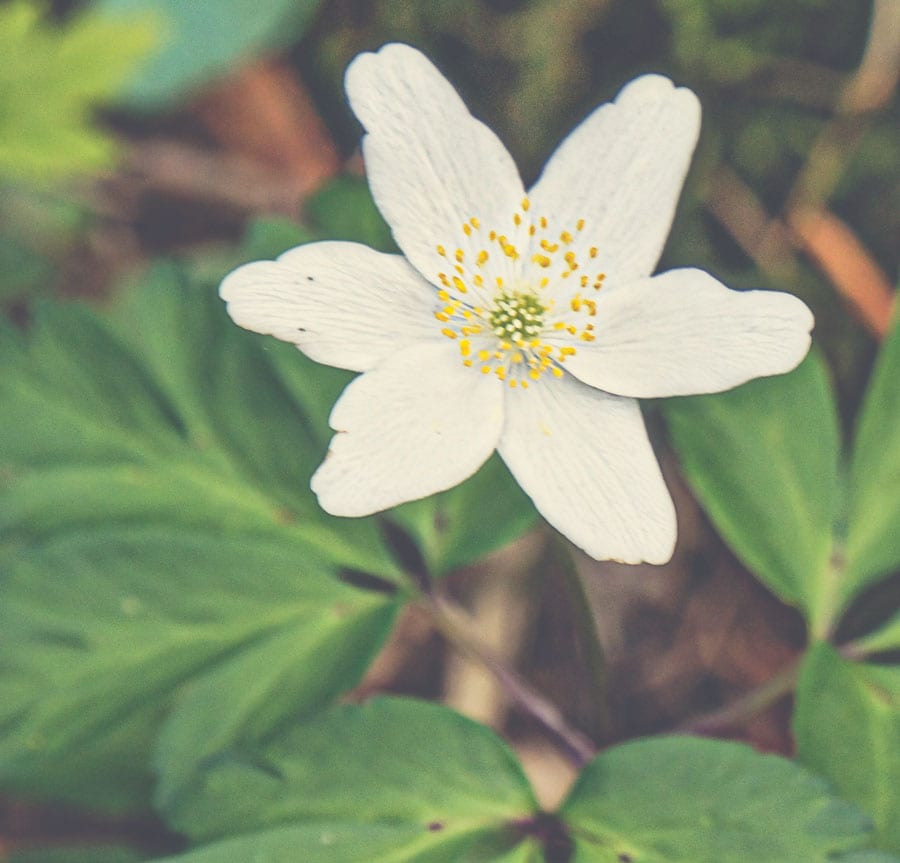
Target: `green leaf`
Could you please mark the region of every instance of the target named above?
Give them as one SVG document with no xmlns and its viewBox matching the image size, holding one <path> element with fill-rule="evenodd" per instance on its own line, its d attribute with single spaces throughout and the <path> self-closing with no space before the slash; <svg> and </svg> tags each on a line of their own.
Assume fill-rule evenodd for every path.
<svg viewBox="0 0 900 863">
<path fill-rule="evenodd" d="M 858 639 L 857 644 L 868 654 L 872 654 L 900 649 L 900 609 L 887 622 L 868 635 Z"/>
<path fill-rule="evenodd" d="M 454 569 L 473 562 L 486 554 L 499 549 L 526 532 L 537 523 L 537 514 L 531 501 L 514 480 L 500 458 L 495 454 L 473 477 L 455 488 L 423 500 L 405 504 L 391 511 L 389 517 L 407 530 L 414 537 L 431 574 L 442 575 Z"/>
<path fill-rule="evenodd" d="M 458 835 L 446 833 L 430 833 L 421 826 L 404 824 L 357 824 L 320 822 L 315 824 L 273 828 L 261 833 L 220 842 L 202 849 L 155 863 L 246 863 L 251 860 L 267 863 L 348 863 L 355 860 L 370 863 L 541 863 L 541 851 L 532 839 L 510 850 L 508 839 L 498 838 L 496 831 Z"/>
<path fill-rule="evenodd" d="M 861 812 L 831 795 L 824 782 L 784 758 L 762 755 L 742 744 L 684 737 L 663 737 L 628 743 L 605 752 L 586 767 L 561 811 L 575 839 L 574 863 L 614 863 L 625 860 L 642 863 L 825 863 L 834 859 L 837 852 L 857 849 L 866 843 L 870 825 Z"/>
<path fill-rule="evenodd" d="M 131 71 L 155 44 L 156 32 L 143 15 L 125 24 L 94 14 L 78 15 L 62 28 L 42 21 L 43 3 L 16 0 L 0 6 L 0 177 L 43 184 L 76 173 L 108 167 L 116 154 L 113 141 L 93 126 L 93 111 L 113 95 Z"/>
<path fill-rule="evenodd" d="M 121 98 L 129 105 L 140 108 L 162 107 L 186 95 L 209 80 L 228 71 L 253 54 L 262 51 L 273 51 L 286 46 L 301 35 L 319 4 L 319 0 L 257 0 L 253 3 L 232 0 L 94 0 L 93 7 L 125 23 L 150 17 L 157 21 L 163 36 L 161 48 L 145 61 L 129 80 Z"/>
<path fill-rule="evenodd" d="M 54 264 L 46 257 L 40 254 L 19 239 L 5 234 L 0 234 L 0 301 L 27 294 L 50 282 L 55 276 Z"/>
<path fill-rule="evenodd" d="M 348 176 L 342 176 L 336 178 L 306 202 L 306 210 L 322 236 L 332 240 L 342 240 L 362 243 L 375 249 L 387 252 L 396 251 L 390 229 L 378 210 L 364 179 Z"/>
<path fill-rule="evenodd" d="M 130 849 L 110 846 L 79 846 L 70 848 L 43 848 L 14 851 L 3 857 L 4 863 L 138 863 L 146 858 Z"/>
<path fill-rule="evenodd" d="M 841 600 L 846 603 L 867 586 L 900 566 L 900 409 L 900 327 L 895 320 L 893 330 L 882 346 L 858 422 L 851 462 L 849 489 L 849 520 L 845 551 L 846 569 L 841 585 Z"/>
<path fill-rule="evenodd" d="M 164 721 L 156 767 L 163 773 L 162 795 L 171 794 L 199 761 L 238 741 L 261 739 L 286 721 L 317 711 L 357 682 L 385 638 L 404 595 L 402 576 L 373 520 L 337 520 L 320 512 L 307 481 L 324 452 L 331 390 L 343 386 L 344 375 L 314 366 L 288 345 L 268 352 L 262 340 L 234 328 L 211 290 L 186 283 L 174 268 L 159 268 L 119 309 L 116 333 L 80 307 L 45 307 L 25 339 L 8 329 L 0 334 L 0 415 L 0 669 L 0 782 L 33 794 L 74 798 L 87 805 L 129 807 L 147 801 L 150 751 Z M 355 568 L 402 586 L 396 593 L 358 590 L 336 578 L 341 568 Z"/>
<path fill-rule="evenodd" d="M 752 572 L 787 603 L 799 606 L 816 629 L 824 628 L 832 611 L 832 533 L 838 510 L 838 465 L 840 444 L 835 404 L 826 369 L 814 352 L 792 374 L 755 380 L 732 391 L 715 395 L 667 400 L 663 409 L 686 478 L 724 539 Z"/>
<path fill-rule="evenodd" d="M 314 240 L 313 234 L 294 220 L 282 217 L 260 217 L 250 221 L 241 243 L 240 254 L 243 261 L 249 261 L 276 258 L 289 249 Z"/>
<path fill-rule="evenodd" d="M 876 825 L 878 848 L 900 854 L 900 668 L 856 663 L 845 660 L 829 645 L 820 642 L 810 650 L 804 662 L 797 690 L 794 726 L 799 760 L 828 779 L 843 797 L 858 804 L 872 816 Z"/>
<path fill-rule="evenodd" d="M 536 815 L 537 805 L 519 763 L 507 747 L 490 730 L 441 706 L 412 700 L 381 698 L 362 706 L 339 706 L 302 725 L 293 727 L 262 751 L 230 753 L 211 765 L 177 801 L 168 814 L 175 827 L 198 839 L 224 841 L 178 860 L 191 861 L 238 860 L 249 848 L 266 849 L 271 861 L 423 860 L 436 861 L 526 861 L 534 858 L 519 846 L 525 832 L 515 827 Z"/>
</svg>

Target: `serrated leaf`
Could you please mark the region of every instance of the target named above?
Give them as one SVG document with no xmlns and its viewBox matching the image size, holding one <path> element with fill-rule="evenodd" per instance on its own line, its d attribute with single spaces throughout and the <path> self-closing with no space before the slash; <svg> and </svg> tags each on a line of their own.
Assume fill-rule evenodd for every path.
<svg viewBox="0 0 900 863">
<path fill-rule="evenodd" d="M 258 339 L 231 326 L 212 291 L 185 283 L 174 268 L 161 268 L 120 309 L 119 334 L 79 307 L 46 307 L 25 339 L 8 329 L 0 334 L 0 414 L 0 631 L 0 780 L 34 794 L 78 798 L 82 804 L 127 807 L 147 800 L 149 752 L 162 721 L 166 721 L 158 762 L 168 794 L 216 749 L 269 734 L 284 720 L 313 712 L 356 683 L 386 635 L 403 595 L 358 590 L 337 580 L 340 567 L 357 568 L 402 585 L 403 579 L 372 520 L 337 520 L 322 514 L 308 488 L 308 476 L 321 459 L 327 435 L 322 391 L 337 383 L 291 349 L 274 364 Z"/>
<path fill-rule="evenodd" d="M 538 808 L 526 779 L 512 752 L 489 730 L 437 704 L 383 697 L 362 706 L 340 706 L 288 731 L 265 749 L 222 756 L 174 804 L 168 815 L 174 826 L 196 838 L 211 840 L 242 836 L 182 858 L 186 861 L 231 860 L 251 847 L 270 849 L 271 860 L 348 861 L 353 859 L 404 861 L 525 861 L 533 858 L 519 844 L 526 834 L 516 826 L 535 815 Z M 289 834 L 294 844 L 283 844 Z"/>
<path fill-rule="evenodd" d="M 157 22 L 163 35 L 160 48 L 144 62 L 129 80 L 121 98 L 129 105 L 140 108 L 158 108 L 183 97 L 205 82 L 227 71 L 252 54 L 263 50 L 274 51 L 299 38 L 319 4 L 319 0 L 257 0 L 252 4 L 237 0 L 94 0 L 93 7 L 125 22 L 150 17 Z"/>
<path fill-rule="evenodd" d="M 875 820 L 878 848 L 900 854 L 900 667 L 854 663 L 844 659 L 829 645 L 820 642 L 811 649 L 804 661 L 797 690 L 794 726 L 799 760 L 828 779 L 841 795 L 863 807 Z"/>
<path fill-rule="evenodd" d="M 760 379 L 723 394 L 667 400 L 662 408 L 685 475 L 719 532 L 748 568 L 786 602 L 799 607 L 818 630 L 830 623 L 832 582 L 831 560 L 833 528 L 838 512 L 838 466 L 840 443 L 835 403 L 824 364 L 814 352 L 789 375 Z"/>
<path fill-rule="evenodd" d="M 19 0 L 0 6 L 0 176 L 42 184 L 79 172 L 107 167 L 116 153 L 113 141 L 94 126 L 93 111 L 110 97 L 156 42 L 156 31 L 145 17 L 137 17 L 126 25 L 95 14 L 78 15 L 61 28 L 41 20 L 46 4 Z"/>
<path fill-rule="evenodd" d="M 845 550 L 846 566 L 841 585 L 841 599 L 845 604 L 867 586 L 900 566 L 900 419 L 900 326 L 895 318 L 894 329 L 882 345 L 858 422 L 852 453 L 849 486 L 849 520 Z"/>
<path fill-rule="evenodd" d="M 743 744 L 685 737 L 661 737 L 629 743 L 608 750 L 586 767 L 560 813 L 570 828 L 576 845 L 572 863 L 614 863 L 625 860 L 642 863 L 827 863 L 839 853 L 865 846 L 871 825 L 859 810 L 833 797 L 824 782 L 784 758 L 762 755 Z"/>
</svg>

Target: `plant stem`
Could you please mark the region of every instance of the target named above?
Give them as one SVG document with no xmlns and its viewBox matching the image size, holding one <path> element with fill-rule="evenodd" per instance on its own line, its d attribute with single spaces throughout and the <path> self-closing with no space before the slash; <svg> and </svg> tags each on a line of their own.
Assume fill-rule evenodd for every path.
<svg viewBox="0 0 900 863">
<path fill-rule="evenodd" d="M 569 600 L 568 604 L 573 615 L 580 650 L 592 687 L 591 692 L 595 726 L 594 733 L 601 740 L 607 740 L 612 734 L 612 721 L 607 694 L 607 671 L 605 658 L 597 630 L 596 622 L 583 581 L 573 559 L 571 547 L 561 536 L 554 535 L 549 538 L 550 557 L 556 560 L 562 572 Z"/>
<path fill-rule="evenodd" d="M 688 720 L 680 724 L 674 729 L 676 733 L 693 734 L 710 734 L 742 726 L 753 717 L 791 693 L 795 687 L 802 657 L 798 657 L 775 675 L 729 704 L 711 712 Z"/>
<path fill-rule="evenodd" d="M 456 648 L 483 665 L 494 675 L 506 694 L 544 728 L 576 766 L 582 767 L 595 757 L 596 751 L 594 744 L 585 734 L 568 724 L 559 710 L 532 686 L 504 663 L 487 647 L 476 633 L 472 619 L 464 609 L 444 597 L 430 594 L 422 598 L 426 608 L 430 611 L 436 627 Z"/>
</svg>

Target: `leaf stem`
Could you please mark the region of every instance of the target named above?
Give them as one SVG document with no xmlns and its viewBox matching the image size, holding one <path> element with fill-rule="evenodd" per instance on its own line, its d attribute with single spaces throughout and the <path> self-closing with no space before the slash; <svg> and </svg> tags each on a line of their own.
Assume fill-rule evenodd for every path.
<svg viewBox="0 0 900 863">
<path fill-rule="evenodd" d="M 498 658 L 476 633 L 473 621 L 465 610 L 447 598 L 431 593 L 422 597 L 422 601 L 431 614 L 436 627 L 454 647 L 486 667 L 495 677 L 508 696 L 543 727 L 577 767 L 582 767 L 594 758 L 597 751 L 592 741 L 583 733 L 569 724 L 558 709 L 530 684 Z"/>
<path fill-rule="evenodd" d="M 592 688 L 592 701 L 594 716 L 594 732 L 602 741 L 611 737 L 613 724 L 607 695 L 608 685 L 606 661 L 597 629 L 596 619 L 591 607 L 584 583 L 573 558 L 571 547 L 561 536 L 553 535 L 549 538 L 550 553 L 557 561 L 562 572 L 578 638 L 578 642 Z"/>
<path fill-rule="evenodd" d="M 681 723 L 673 730 L 677 733 L 704 735 L 732 729 L 742 726 L 753 717 L 782 699 L 793 691 L 796 684 L 802 656 L 792 661 L 773 676 L 734 701 L 716 710 L 693 718 Z"/>
</svg>

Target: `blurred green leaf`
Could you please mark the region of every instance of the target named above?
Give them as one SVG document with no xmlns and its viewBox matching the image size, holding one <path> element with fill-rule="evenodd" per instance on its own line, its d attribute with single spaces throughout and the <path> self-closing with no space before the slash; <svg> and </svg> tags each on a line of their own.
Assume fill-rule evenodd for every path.
<svg viewBox="0 0 900 863">
<path fill-rule="evenodd" d="M 829 780 L 841 795 L 863 807 L 875 820 L 878 848 L 900 854 L 900 668 L 856 663 L 845 660 L 829 645 L 820 642 L 811 649 L 804 661 L 797 689 L 794 728 L 800 761 Z"/>
<path fill-rule="evenodd" d="M 870 824 L 859 810 L 831 796 L 824 782 L 784 758 L 762 755 L 742 744 L 684 737 L 661 737 L 630 743 L 610 749 L 586 767 L 561 811 L 575 839 L 574 863 L 610 863 L 624 860 L 666 863 L 824 863 L 835 859 L 838 852 L 865 846 Z"/>
<path fill-rule="evenodd" d="M 403 578 L 372 520 L 336 520 L 322 513 L 308 488 L 308 478 L 325 451 L 327 409 L 346 376 L 313 365 L 288 345 L 271 346 L 232 325 L 211 289 L 187 283 L 175 267 L 159 267 L 117 309 L 118 334 L 80 307 L 45 306 L 26 338 L 6 329 L 0 335 L 0 415 L 0 630 L 5 634 L 0 647 L 0 776 L 7 787 L 80 799 L 83 804 L 126 807 L 146 800 L 149 750 L 164 715 L 168 714 L 158 761 L 167 794 L 198 760 L 231 743 L 264 735 L 288 718 L 310 713 L 356 683 L 387 633 L 403 595 L 359 590 L 336 579 L 339 567 L 355 568 L 403 585 Z"/>
<path fill-rule="evenodd" d="M 38 848 L 11 852 L 8 856 L 3 856 L 4 863 L 138 863 L 147 858 L 129 849 L 109 846 L 80 846 L 69 848 Z"/>
<path fill-rule="evenodd" d="M 362 243 L 378 250 L 388 252 L 396 251 L 390 229 L 378 210 L 372 197 L 367 184 L 362 178 L 342 176 L 334 179 L 306 203 L 306 210 L 322 236 L 332 240 L 342 240 Z"/>
<path fill-rule="evenodd" d="M 511 853 L 524 836 L 512 826 L 535 815 L 538 809 L 529 785 L 513 753 L 490 730 L 439 705 L 411 700 L 380 698 L 361 706 L 338 706 L 308 722 L 292 728 L 260 752 L 235 752 L 214 762 L 173 805 L 168 814 L 173 826 L 199 840 L 226 840 L 177 860 L 190 861 L 246 860 L 247 849 L 265 849 L 272 863 L 293 861 L 408 860 L 449 861 L 523 861 L 532 859 L 522 850 Z"/>
<path fill-rule="evenodd" d="M 13 297 L 26 294 L 49 282 L 55 275 L 55 267 L 51 261 L 14 237 L 0 233 L 0 301 Z"/>
<path fill-rule="evenodd" d="M 838 514 L 838 464 L 840 444 L 835 404 L 826 369 L 815 352 L 789 375 L 760 379 L 723 394 L 667 400 L 662 408 L 685 475 L 719 532 L 750 570 L 785 601 L 799 607 L 815 627 L 824 627 L 831 612 L 833 527 Z"/>
<path fill-rule="evenodd" d="M 495 454 L 473 477 L 455 488 L 429 498 L 405 504 L 390 511 L 389 518 L 405 528 L 416 541 L 431 574 L 443 575 L 454 569 L 471 563 L 491 552 L 499 549 L 528 531 L 537 521 L 537 514 L 531 501 L 519 487 L 500 458 Z M 489 512 L 485 506 L 485 501 L 490 501 Z"/>
<path fill-rule="evenodd" d="M 896 650 L 900 650 L 900 610 L 898 610 L 893 617 L 869 634 L 859 639 L 857 643 L 867 653 L 871 654 Z"/>
<path fill-rule="evenodd" d="M 265 259 L 274 259 L 293 247 L 309 242 L 315 239 L 312 233 L 296 221 L 282 217 L 258 217 L 251 220 L 243 237 L 239 250 L 241 262 Z"/>
<path fill-rule="evenodd" d="M 116 153 L 113 141 L 94 126 L 93 111 L 115 93 L 130 72 L 155 44 L 156 32 L 143 15 L 126 24 L 95 14 L 81 14 L 61 28 L 41 20 L 44 4 L 22 0 L 0 5 L 0 177 L 43 184 L 80 172 L 108 167 Z"/>
<path fill-rule="evenodd" d="M 210 846 L 156 863 L 247 863 L 252 860 L 273 863 L 349 863 L 354 860 L 369 863 L 542 863 L 543 856 L 534 840 L 526 840 L 516 847 L 509 850 L 509 840 L 498 836 L 497 830 L 476 834 L 427 833 L 427 828 L 407 823 L 348 824 L 344 822 L 318 822 L 310 824 L 273 828 L 235 839 L 225 840 Z"/>
<path fill-rule="evenodd" d="M 157 23 L 162 34 L 160 49 L 149 57 L 130 78 L 119 97 L 131 106 L 143 109 L 162 107 L 187 95 L 210 79 L 236 68 L 239 63 L 254 53 L 277 51 L 301 36 L 321 0 L 257 0 L 253 3 L 237 0 L 95 0 L 92 7 L 124 23 L 150 18 Z"/>
<path fill-rule="evenodd" d="M 892 332 L 882 345 L 858 422 L 852 454 L 849 487 L 849 520 L 845 551 L 846 565 L 840 591 L 841 599 L 845 604 L 865 587 L 894 570 L 900 564 L 900 436 L 900 327 L 895 321 Z"/>
</svg>

